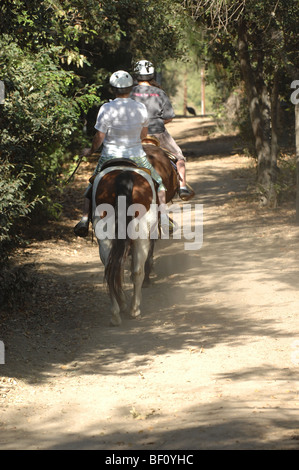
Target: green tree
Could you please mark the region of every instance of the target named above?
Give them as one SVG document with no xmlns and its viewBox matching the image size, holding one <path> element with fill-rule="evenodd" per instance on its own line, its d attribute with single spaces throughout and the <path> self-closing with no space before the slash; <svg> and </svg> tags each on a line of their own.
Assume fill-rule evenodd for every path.
<svg viewBox="0 0 299 470">
<path fill-rule="evenodd" d="M 5 85 L 5 102 L 1 107 L 0 124 L 1 140 L 0 144 L 1 158 L 10 162 L 18 173 L 29 165 L 36 178 L 31 188 L 32 195 L 46 196 L 44 202 L 50 203 L 49 194 L 49 187 L 57 182 L 63 164 L 66 159 L 66 149 L 77 137 L 78 141 L 81 135 L 80 120 L 82 112 L 86 111 L 98 98 L 93 88 L 85 87 L 89 90 L 76 90 L 76 77 L 74 73 L 61 68 L 56 56 L 60 49 L 54 46 L 49 49 L 44 48 L 34 55 L 21 49 L 10 36 L 3 35 L 0 41 L 1 78 Z"/>
<path fill-rule="evenodd" d="M 210 44 L 208 52 L 214 61 L 218 54 L 218 61 L 226 67 L 228 62 L 237 66 L 244 81 L 252 130 L 254 139 L 258 165 L 258 182 L 262 190 L 264 203 L 275 203 L 275 195 L 274 186 L 277 170 L 278 139 L 277 132 L 277 118 L 279 94 L 284 94 L 286 85 L 290 86 L 292 76 L 294 71 L 298 72 L 297 55 L 299 43 L 297 20 L 299 12 L 299 3 L 295 0 L 284 2 L 280 0 L 266 0 L 260 1 L 246 0 L 234 0 L 230 2 L 223 0 L 186 0 L 184 3 L 188 8 L 192 15 L 213 39 Z"/>
<path fill-rule="evenodd" d="M 92 110 L 97 110 L 100 104 L 109 97 L 108 77 L 114 70 L 124 68 L 131 70 L 134 60 L 146 57 L 154 61 L 157 67 L 166 58 L 179 56 L 180 18 L 181 3 L 170 0 L 63 0 L 2 0 L 0 7 L 0 80 L 5 84 L 5 103 L 0 105 L 0 163 L 8 165 L 9 171 L 0 173 L 0 184 L 7 190 L 2 192 L 6 215 L 2 220 L 5 225 L 5 237 L 14 235 L 14 220 L 19 219 L 18 213 L 10 204 L 12 194 L 22 193 L 21 199 L 27 207 L 26 216 L 33 207 L 32 202 L 36 197 L 50 205 L 49 189 L 59 183 L 62 166 L 68 158 L 84 142 L 83 123 Z M 14 192 L 14 178 L 21 183 Z M 31 185 L 26 184 L 27 178 Z"/>
</svg>

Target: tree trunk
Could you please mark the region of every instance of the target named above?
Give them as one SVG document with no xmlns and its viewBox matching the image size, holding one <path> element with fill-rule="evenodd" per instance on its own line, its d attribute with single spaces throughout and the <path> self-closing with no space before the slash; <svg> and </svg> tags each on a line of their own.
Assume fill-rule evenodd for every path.
<svg viewBox="0 0 299 470">
<path fill-rule="evenodd" d="M 264 78 L 264 63 L 263 40 L 263 35 L 261 31 L 256 32 L 260 46 L 260 48 L 257 52 L 257 65 L 255 73 L 255 81 L 259 102 L 260 110 L 262 117 L 262 124 L 263 130 L 264 140 L 270 143 L 271 127 L 271 103 L 269 94 Z"/>
<path fill-rule="evenodd" d="M 205 114 L 205 70 L 204 65 L 201 69 L 201 115 L 204 116 Z"/>
<path fill-rule="evenodd" d="M 295 134 L 296 154 L 296 172 L 297 176 L 296 193 L 296 223 L 299 224 L 299 103 L 295 104 Z"/>
<path fill-rule="evenodd" d="M 258 76 L 255 78 L 251 65 L 247 39 L 246 22 L 240 18 L 238 26 L 238 48 L 240 65 L 245 85 L 248 101 L 251 123 L 254 137 L 258 163 L 258 182 L 261 186 L 263 193 L 262 200 L 263 204 L 270 204 L 275 196 L 273 185 L 273 174 L 271 160 L 271 152 L 270 141 L 267 129 L 267 124 L 265 120 L 265 112 L 267 101 L 265 86 L 261 81 L 261 71 L 258 69 Z M 259 79 L 258 88 L 256 79 Z"/>
<path fill-rule="evenodd" d="M 279 147 L 278 146 L 278 117 L 279 101 L 278 89 L 279 91 L 278 71 L 276 71 L 274 75 L 274 79 L 272 88 L 271 99 L 271 161 L 273 170 L 276 171 L 277 169 L 277 160 Z"/>
<path fill-rule="evenodd" d="M 184 77 L 184 89 L 183 106 L 183 115 L 186 116 L 187 116 L 187 73 L 185 70 Z"/>
</svg>

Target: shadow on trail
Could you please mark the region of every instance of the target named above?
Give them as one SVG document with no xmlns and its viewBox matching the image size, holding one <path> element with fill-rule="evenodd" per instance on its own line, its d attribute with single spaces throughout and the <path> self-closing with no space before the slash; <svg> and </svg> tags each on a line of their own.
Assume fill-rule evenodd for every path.
<svg viewBox="0 0 299 470">
<path fill-rule="evenodd" d="M 190 124 L 186 130 L 184 127 L 183 131 L 176 133 L 176 140 L 188 161 L 196 161 L 199 157 L 202 162 L 204 159 L 224 157 L 236 154 L 242 151 L 244 146 L 239 136 L 240 135 L 223 135 L 222 133 L 216 134 L 217 130 L 217 126 L 214 121 L 205 117 L 199 118 L 191 119 Z M 178 117 L 176 119 L 176 123 L 184 123 L 184 119 Z"/>
<path fill-rule="evenodd" d="M 243 149 L 238 138 L 234 136 L 221 136 L 217 137 L 214 137 L 204 141 L 200 140 L 195 140 L 191 142 L 185 142 L 181 144 L 182 151 L 187 158 L 187 161 L 195 161 L 200 158 L 201 161 L 211 158 L 218 158 L 225 157 L 233 155 L 240 153 Z"/>
<path fill-rule="evenodd" d="M 49 240 L 49 253 L 43 260 L 38 260 L 29 268 L 34 286 L 24 304 L 6 310 L 0 307 L 1 339 L 5 343 L 6 364 L 0 367 L 1 375 L 8 379 L 0 384 L 0 396 L 14 386 L 10 379 L 22 380 L 34 385 L 54 384 L 56 377 L 66 376 L 71 377 L 96 376 L 101 386 L 101 378 L 120 378 L 125 380 L 150 365 L 153 360 L 185 350 L 205 351 L 210 354 L 217 346 L 226 346 L 238 354 L 238 347 L 263 338 L 271 339 L 288 338 L 290 331 L 282 327 L 282 315 L 267 315 L 271 294 L 279 300 L 279 292 L 288 289 L 291 297 L 298 292 L 298 252 L 296 244 L 287 246 L 289 250 L 294 250 L 294 256 L 288 258 L 288 271 L 284 270 L 286 252 L 282 228 L 287 228 L 285 219 L 275 220 L 277 238 L 262 238 L 263 219 L 252 216 L 242 220 L 227 219 L 216 208 L 223 209 L 230 199 L 244 196 L 250 179 L 249 169 L 242 177 L 231 169 L 214 167 L 211 159 L 211 165 L 202 176 L 199 169 L 193 186 L 196 192 L 195 202 L 204 204 L 204 240 L 202 250 L 186 252 L 181 241 L 159 241 L 157 245 L 152 286 L 143 290 L 142 317 L 135 320 L 124 318 L 120 328 L 109 327 L 109 297 L 103 282 L 103 267 L 100 261 L 96 244 L 92 245 L 89 240 L 77 249 L 72 230 L 72 219 L 80 214 L 81 196 L 85 183 L 79 177 L 74 196 L 72 187 L 62 203 L 71 208 L 64 215 L 62 221 L 50 225 L 53 229 L 35 233 L 34 241 Z M 210 403 L 201 397 L 199 387 L 188 403 L 180 403 L 181 413 L 186 415 L 185 423 L 179 425 L 171 414 L 165 416 L 159 411 L 147 416 L 148 430 L 139 431 L 137 426 L 100 429 L 105 422 L 95 409 L 94 421 L 79 435 L 66 429 L 63 415 L 48 416 L 48 422 L 40 420 L 37 425 L 22 430 L 17 410 L 11 413 L 10 428 L 5 430 L 6 442 L 16 443 L 16 432 L 20 435 L 19 448 L 27 448 L 40 440 L 39 430 L 46 431 L 50 425 L 54 444 L 48 439 L 48 449 L 190 449 L 190 442 L 197 442 L 197 449 L 264 448 L 263 440 L 267 440 L 267 448 L 284 446 L 281 436 L 268 436 L 269 429 L 248 414 L 248 404 L 236 399 L 232 402 L 219 395 Z M 296 388 L 297 375 L 290 368 L 286 371 L 273 365 L 254 368 L 240 364 L 236 370 L 225 369 L 215 379 L 231 381 L 232 385 L 253 380 L 276 380 L 278 389 L 283 380 L 291 382 L 289 388 Z M 211 155 L 233 155 L 235 138 L 218 137 L 205 142 L 205 150 L 201 150 L 201 141 L 185 143 L 182 150 L 191 153 L 196 146 L 196 156 L 209 161 Z M 279 409 L 250 410 L 254 413 L 268 413 L 267 425 L 271 424 L 282 431 L 295 429 L 294 410 L 291 403 Z M 79 251 L 75 258 L 63 259 L 51 255 L 51 246 L 62 239 L 70 249 Z M 126 419 L 126 426 L 132 419 L 127 408 L 116 408 L 114 414 Z M 257 287 L 264 286 L 254 294 L 246 280 L 251 271 L 255 272 L 254 281 Z M 175 383 L 176 358 L 174 354 L 170 369 Z M 64 403 L 65 409 L 71 413 L 71 403 Z M 162 382 L 161 393 L 169 393 Z M 200 132 L 209 132 L 209 123 Z M 283 310 L 284 304 L 273 305 Z M 256 311 L 267 313 L 255 316 Z M 69 198 L 76 200 L 71 205 Z M 155 390 L 159 388 L 159 378 Z"/>
<path fill-rule="evenodd" d="M 198 400 L 190 406 L 185 406 L 183 412 L 187 419 L 177 427 L 175 415 L 172 419 L 158 410 L 148 415 L 143 422 L 144 427 L 138 426 L 138 422 L 128 415 L 128 408 L 118 408 L 116 412 L 126 427 L 117 427 L 108 431 L 102 422 L 102 417 L 95 408 L 94 413 L 94 422 L 86 426 L 84 432 L 76 433 L 64 427 L 63 417 L 55 415 L 48 417 L 48 422 L 39 422 L 39 429 L 46 429 L 51 424 L 51 434 L 47 436 L 42 436 L 39 430 L 20 429 L 18 421 L 11 420 L 11 429 L 6 430 L 7 441 L 14 442 L 16 438 L 16 428 L 21 437 L 18 441 L 18 449 L 25 449 L 32 446 L 34 442 L 39 443 L 42 437 L 47 442 L 40 447 L 46 450 L 105 450 L 112 451 L 131 451 L 137 457 L 134 451 L 143 450 L 191 450 L 188 454 L 192 455 L 192 450 L 250 450 L 295 449 L 298 438 L 297 429 L 297 423 L 293 415 L 297 412 L 291 404 L 282 411 L 270 408 L 265 410 L 257 404 L 253 410 L 248 409 L 248 405 L 245 401 L 233 402 L 225 398 L 220 398 L 217 403 L 202 403 L 198 392 Z M 249 419 L 244 410 L 252 414 L 261 413 L 268 426 L 264 425 L 263 418 L 259 423 L 254 419 Z M 278 433 L 271 434 L 271 427 L 279 429 Z"/>
<path fill-rule="evenodd" d="M 258 268 L 260 281 L 265 282 L 274 279 L 295 289 L 295 277 L 287 278 L 267 264 L 269 260 L 280 260 L 274 245 L 265 241 L 246 239 L 246 225 L 237 231 L 234 223 L 222 225 L 217 220 L 207 227 L 202 250 L 187 252 L 183 250 L 181 241 L 159 241 L 155 264 L 155 273 L 153 286 L 143 290 L 142 317 L 136 320 L 125 319 L 120 328 L 109 327 L 109 299 L 103 280 L 103 268 L 97 254 L 98 250 L 94 246 L 95 258 L 86 263 L 77 262 L 70 265 L 49 261 L 43 263 L 43 269 L 36 272 L 36 281 L 31 301 L 7 316 L 2 312 L 2 338 L 6 347 L 6 365 L 1 369 L 4 376 L 19 378 L 32 383 L 43 383 L 66 367 L 73 374 L 106 374 L 129 375 L 138 367 L 144 367 L 153 356 L 161 355 L 187 348 L 210 349 L 220 344 L 228 344 L 233 348 L 250 340 L 253 336 L 282 337 L 288 335 L 271 319 L 264 318 L 258 321 L 247 314 L 251 307 L 245 303 L 223 304 L 221 296 L 230 292 L 233 283 L 247 274 L 250 269 Z M 267 308 L 267 299 L 258 298 L 258 308 Z M 238 295 L 241 300 L 243 293 L 240 289 Z"/>
<path fill-rule="evenodd" d="M 154 283 L 152 287 L 143 291 L 143 317 L 135 321 L 126 319 L 119 329 L 109 328 L 109 299 L 103 280 L 103 267 L 99 259 L 97 245 L 84 241 L 78 251 L 79 255 L 78 261 L 53 259 L 49 248 L 48 258 L 33 269 L 34 289 L 25 305 L 15 310 L 0 312 L 1 327 L 1 337 L 6 347 L 6 364 L 1 371 L 3 375 L 24 379 L 34 383 L 45 382 L 53 370 L 67 364 L 78 374 L 86 370 L 105 374 L 130 373 L 130 368 L 126 366 L 126 358 L 137 358 L 130 363 L 132 368 L 148 361 L 148 356 L 175 351 L 188 346 L 212 348 L 221 343 L 238 345 L 240 336 L 250 339 L 251 335 L 262 335 L 277 336 L 281 334 L 278 324 L 266 319 L 257 321 L 246 314 L 248 307 L 243 301 L 241 313 L 238 300 L 232 305 L 224 304 L 219 297 L 230 292 L 233 283 L 247 275 L 250 270 L 258 268 L 260 282 L 279 281 L 281 288 L 297 289 L 298 270 L 296 256 L 290 266 L 290 276 L 281 275 L 280 268 L 285 253 L 281 249 L 283 242 L 279 237 L 275 243 L 255 236 L 253 231 L 257 229 L 260 222 L 256 220 L 223 222 L 221 217 L 213 208 L 224 206 L 231 197 L 242 197 L 246 192 L 250 173 L 241 174 L 229 168 L 211 167 L 205 169 L 203 176 L 198 169 L 197 182 L 193 185 L 196 192 L 195 202 L 204 204 L 204 242 L 202 250 L 186 252 L 181 241 L 161 242 L 156 256 Z M 71 248 L 75 244 L 70 218 L 77 214 L 76 204 L 70 204 L 69 198 L 74 197 L 78 205 L 84 183 L 79 177 L 75 197 L 71 188 L 65 193 L 66 206 L 71 208 L 60 222 L 54 223 L 52 231 L 44 230 L 42 239 L 48 239 L 57 244 L 61 235 Z M 94 253 L 94 257 L 83 261 L 86 249 Z M 205 207 L 208 207 L 209 218 L 205 220 Z M 120 364 L 124 365 L 123 372 L 118 369 Z M 244 292 L 238 291 L 240 298 Z M 284 220 L 276 223 L 286 224 Z M 260 301 L 258 307 L 264 307 Z M 60 226 L 62 233 L 56 229 Z M 232 143 L 229 137 L 226 142 Z"/>
</svg>

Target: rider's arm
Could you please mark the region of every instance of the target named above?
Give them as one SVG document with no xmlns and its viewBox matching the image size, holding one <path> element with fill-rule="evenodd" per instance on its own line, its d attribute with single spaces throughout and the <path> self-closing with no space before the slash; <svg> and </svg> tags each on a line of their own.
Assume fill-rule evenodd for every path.
<svg viewBox="0 0 299 470">
<path fill-rule="evenodd" d="M 83 151 L 83 155 L 85 156 L 89 156 L 96 152 L 103 142 L 105 137 L 105 133 L 98 131 L 97 131 L 93 138 L 92 145 L 90 149 L 84 149 Z"/>
<path fill-rule="evenodd" d="M 165 92 L 161 95 L 162 98 L 161 113 L 160 115 L 164 122 L 164 124 L 166 124 L 172 121 L 175 116 L 175 113 L 168 96 L 167 96 Z"/>
<path fill-rule="evenodd" d="M 91 153 L 92 155 L 95 151 L 96 152 L 103 142 L 105 137 L 105 133 L 100 131 L 97 131 L 93 138 L 93 140 L 91 149 Z"/>
</svg>

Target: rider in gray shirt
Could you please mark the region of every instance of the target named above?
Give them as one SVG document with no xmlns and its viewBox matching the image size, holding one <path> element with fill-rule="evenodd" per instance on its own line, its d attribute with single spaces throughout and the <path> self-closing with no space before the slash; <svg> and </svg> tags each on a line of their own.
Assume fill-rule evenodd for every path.
<svg viewBox="0 0 299 470">
<path fill-rule="evenodd" d="M 168 97 L 164 91 L 154 86 L 137 85 L 133 89 L 131 96 L 134 100 L 143 103 L 147 108 L 149 116 L 149 120 L 148 131 L 150 135 L 163 133 L 165 129 L 164 121 L 172 120 L 175 116 L 174 111 Z"/>
<path fill-rule="evenodd" d="M 156 82 L 153 82 L 154 74 L 154 68 L 151 62 L 143 60 L 136 63 L 135 69 L 138 85 L 134 86 L 130 96 L 134 100 L 143 103 L 146 107 L 148 111 L 149 122 L 148 129 L 148 134 L 157 138 L 161 147 L 167 150 L 177 158 L 177 168 L 180 178 L 180 184 L 179 195 L 183 200 L 187 200 L 194 196 L 194 192 L 189 189 L 186 182 L 186 171 L 185 158 L 180 148 L 164 126 L 176 116 L 169 99 L 165 92 L 159 86 Z"/>
</svg>

